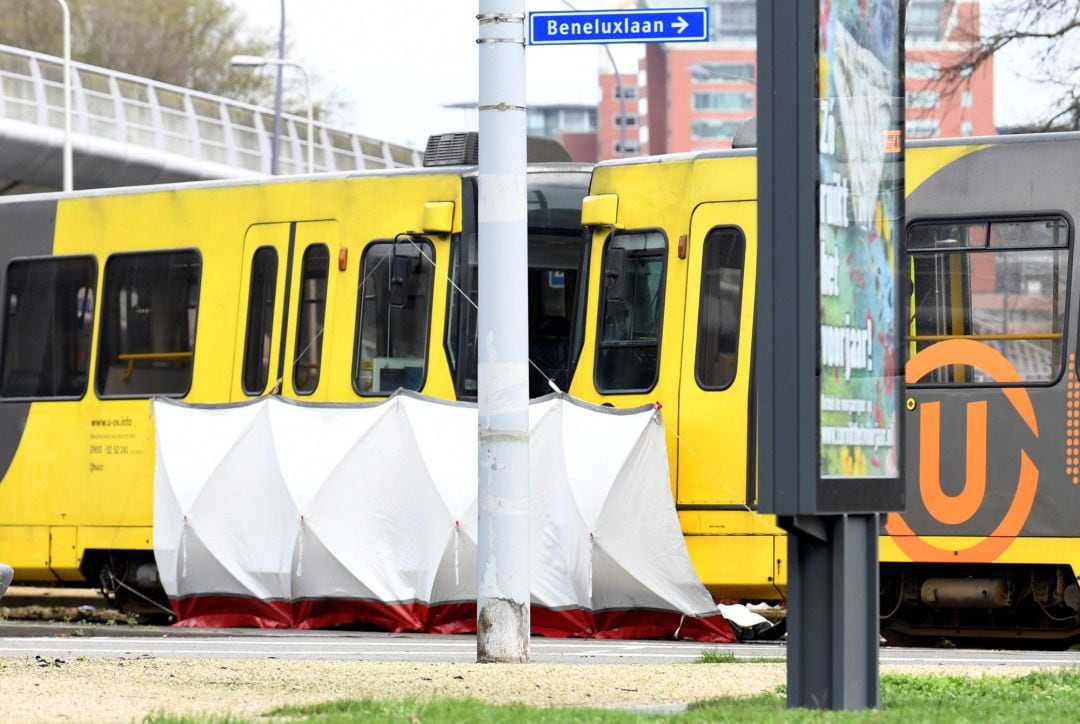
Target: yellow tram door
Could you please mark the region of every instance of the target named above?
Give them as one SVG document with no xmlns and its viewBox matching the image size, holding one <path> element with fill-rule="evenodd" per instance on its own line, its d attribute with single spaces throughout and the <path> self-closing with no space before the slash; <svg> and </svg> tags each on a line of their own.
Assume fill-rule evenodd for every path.
<svg viewBox="0 0 1080 724">
<path fill-rule="evenodd" d="M 324 359 L 328 354 L 327 329 L 332 306 L 327 303 L 333 292 L 336 277 L 331 270 L 336 267 L 339 247 L 339 229 L 336 221 L 257 224 L 249 228 L 245 238 L 239 310 L 240 322 L 237 326 L 235 365 L 232 398 L 238 400 L 275 393 L 290 397 L 324 400 L 326 386 L 319 383 L 325 378 Z"/>
<path fill-rule="evenodd" d="M 776 597 L 775 530 L 770 520 L 751 512 L 756 502 L 750 381 L 757 233 L 757 213 L 755 201 L 707 203 L 697 207 L 691 219 L 687 277 L 687 298 L 683 329 L 679 401 L 676 503 L 690 554 L 701 577 L 715 595 Z"/>
</svg>

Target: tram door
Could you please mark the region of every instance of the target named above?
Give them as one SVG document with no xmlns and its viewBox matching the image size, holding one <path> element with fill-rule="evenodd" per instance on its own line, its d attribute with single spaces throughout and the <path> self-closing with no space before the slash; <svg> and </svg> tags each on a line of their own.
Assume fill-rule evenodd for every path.
<svg viewBox="0 0 1080 724">
<path fill-rule="evenodd" d="M 680 380 L 677 505 L 683 506 L 743 506 L 754 501 L 753 476 L 749 475 L 750 355 L 757 231 L 756 203 L 750 201 L 701 204 L 691 219 L 686 313 L 684 319 L 682 364 Z"/>
<path fill-rule="evenodd" d="M 330 326 L 330 304 L 337 275 L 331 273 L 331 265 L 336 265 L 339 243 L 339 230 L 335 221 L 260 224 L 250 227 L 245 238 L 236 347 L 238 351 L 232 396 L 235 401 L 272 393 L 315 400 L 326 400 L 324 360 L 327 356 L 329 340 L 323 331 Z"/>
</svg>

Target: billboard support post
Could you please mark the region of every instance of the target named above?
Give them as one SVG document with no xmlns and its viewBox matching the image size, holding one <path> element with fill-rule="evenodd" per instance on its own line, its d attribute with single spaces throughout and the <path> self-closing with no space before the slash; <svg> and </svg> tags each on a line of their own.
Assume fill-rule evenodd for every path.
<svg viewBox="0 0 1080 724">
<path fill-rule="evenodd" d="M 899 403 L 903 388 L 896 361 L 902 356 L 899 277 L 903 223 L 903 69 L 902 4 L 892 0 L 825 0 L 795 3 L 762 0 L 758 4 L 758 152 L 759 244 L 755 352 L 759 421 L 759 511 L 775 514 L 788 535 L 788 706 L 853 710 L 878 707 L 878 540 L 881 512 L 904 509 Z"/>
</svg>

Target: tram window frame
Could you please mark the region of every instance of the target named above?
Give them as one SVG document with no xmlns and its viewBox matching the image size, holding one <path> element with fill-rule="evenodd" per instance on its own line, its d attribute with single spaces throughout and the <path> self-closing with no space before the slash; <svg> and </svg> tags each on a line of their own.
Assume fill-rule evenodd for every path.
<svg viewBox="0 0 1080 724">
<path fill-rule="evenodd" d="M 608 322 L 607 313 L 612 300 L 608 300 L 608 283 L 602 278 L 598 294 L 599 302 L 593 375 L 596 390 L 603 394 L 644 394 L 653 390 L 659 381 L 665 311 L 668 258 L 670 251 L 669 241 L 663 229 L 657 227 L 619 231 L 612 234 L 605 242 L 601 257 L 601 275 L 607 274 L 608 255 L 617 240 L 632 236 L 646 237 L 653 235 L 662 241 L 662 248 L 641 251 L 637 253 L 629 252 L 625 254 L 627 265 L 635 258 L 658 257 L 661 263 L 660 279 L 656 293 L 657 302 L 654 317 L 657 338 L 649 344 L 633 342 L 604 341 Z M 602 374 L 607 365 L 604 361 L 606 350 L 628 349 L 647 346 L 655 348 L 655 364 L 651 381 L 647 385 L 639 387 L 619 387 L 606 384 Z M 630 285 L 622 280 L 623 295 L 630 293 Z"/>
<path fill-rule="evenodd" d="M 93 255 L 14 258 L 5 271 L 2 349 L 0 347 L 0 400 L 78 400 L 84 397 L 88 388 L 98 292 L 98 262 Z M 41 364 L 31 367 L 17 364 L 23 344 L 17 344 L 11 334 L 24 328 L 34 330 L 32 335 L 19 334 L 20 340 L 27 339 L 44 348 L 38 361 L 48 361 L 51 374 Z M 13 289 L 13 272 L 31 267 L 58 267 L 43 282 L 28 278 L 22 281 L 24 286 L 49 287 L 36 292 Z M 73 304 L 69 310 L 58 308 L 62 290 Z M 27 310 L 27 319 L 12 324 L 23 309 Z M 34 299 L 32 304 L 19 304 L 19 295 Z M 62 327 L 60 335 L 56 332 L 58 312 L 66 312 L 58 322 Z M 74 283 L 60 283 L 61 276 L 73 278 Z M 75 362 L 75 366 L 65 370 L 65 359 Z M 16 384 L 8 378 L 17 374 L 21 384 Z M 33 390 L 25 385 L 26 380 L 33 383 Z M 75 265 L 86 265 L 84 269 L 78 270 Z M 71 269 L 58 269 L 68 265 Z"/>
<path fill-rule="evenodd" d="M 185 397 L 190 391 L 194 372 L 203 264 L 201 252 L 193 247 L 117 253 L 110 255 L 105 261 L 98 324 L 97 367 L 95 374 L 95 392 L 100 399 L 134 399 L 156 397 Z M 174 350 L 131 350 L 155 344 L 154 333 L 166 329 L 170 325 L 155 325 L 154 309 L 163 310 L 177 321 L 172 330 L 179 336 Z M 160 293 L 161 287 L 147 285 L 131 290 L 131 278 L 139 276 L 138 281 L 166 279 L 167 284 L 163 295 L 170 306 L 166 307 L 157 299 L 150 300 L 153 307 L 141 306 L 138 292 L 151 289 Z M 134 311 L 149 320 L 137 326 L 149 328 L 141 331 L 126 318 Z M 139 385 L 128 391 L 122 390 L 132 379 Z M 194 278 L 185 278 L 184 269 L 194 270 Z M 149 335 L 149 340 L 132 340 L 138 334 Z M 179 301 L 171 298 L 176 291 L 183 291 Z M 135 268 L 120 268 L 130 263 L 140 265 Z M 164 260 L 158 269 L 153 266 L 158 259 Z M 169 385 L 160 384 L 163 379 L 174 383 Z"/>
<path fill-rule="evenodd" d="M 296 304 L 296 328 L 292 368 L 292 379 L 294 392 L 301 397 L 315 394 L 322 379 L 323 358 L 322 354 L 325 335 L 329 287 L 330 252 L 328 244 L 320 242 L 310 244 L 304 249 L 298 279 L 298 290 Z M 321 278 L 321 294 L 318 285 L 319 278 L 308 274 L 309 257 L 316 249 L 325 253 L 325 266 Z M 308 318 L 305 305 L 315 304 L 316 330 L 308 330 Z M 315 361 L 304 368 L 301 364 L 301 356 L 310 352 Z M 316 282 L 313 296 L 309 297 L 306 283 L 310 279 Z M 302 386 L 300 377 L 303 370 L 304 377 Z M 312 376 L 314 376 L 314 383 L 308 386 Z M 320 269 L 311 270 L 318 274 Z"/>
<path fill-rule="evenodd" d="M 920 219 L 908 225 L 905 234 L 905 250 L 909 263 L 909 298 L 915 297 L 911 304 L 908 326 L 917 325 L 924 305 L 916 306 L 919 289 L 916 285 L 919 262 L 937 257 L 949 259 L 995 254 L 1016 255 L 1027 253 L 1064 253 L 1063 258 L 1050 261 L 1060 273 L 1057 287 L 1052 286 L 1047 295 L 1060 321 L 1057 331 L 1053 330 L 1053 318 L 1050 332 L 1032 334 L 1057 334 L 1056 351 L 1052 349 L 1047 357 L 1050 373 L 1048 377 L 1026 377 L 1017 382 L 1001 382 L 993 380 L 964 380 L 974 368 L 970 365 L 957 364 L 939 368 L 919 381 L 907 384 L 914 388 L 956 388 L 1047 387 L 1055 385 L 1064 373 L 1069 325 L 1069 301 L 1071 297 L 1071 276 L 1074 231 L 1071 216 L 1060 212 L 1049 212 L 1040 214 Z M 1037 223 L 1056 224 L 1065 231 L 1060 242 L 1053 244 L 1018 244 L 1007 238 L 995 237 L 993 227 Z M 946 245 L 943 239 L 913 242 L 911 235 L 933 227 L 976 229 L 983 226 L 981 234 L 973 242 L 971 233 Z M 971 280 L 963 290 L 962 323 L 965 327 L 972 324 Z M 904 342 L 904 355 L 908 360 L 926 348 L 912 349 L 920 343 L 931 344 L 937 340 L 918 340 L 924 334 L 918 334 Z M 1023 378 L 1023 370 L 1016 365 L 1012 356 L 998 349 Z M 929 336 L 961 339 L 973 336 L 949 333 Z M 995 260 L 994 273 L 996 282 L 1000 283 L 999 270 Z M 933 323 L 933 319 L 923 316 L 924 320 Z"/>
<path fill-rule="evenodd" d="M 571 301 L 575 316 L 570 320 L 569 359 L 563 371 L 568 386 L 576 370 L 585 339 L 592 234 L 580 226 L 580 202 L 588 192 L 588 175 L 580 172 L 542 171 L 529 173 L 528 220 L 529 279 L 540 267 L 534 265 L 533 247 L 542 237 L 563 236 L 580 244 L 576 292 Z M 466 213 L 462 220 L 462 232 L 452 236 L 450 252 L 450 278 L 447 287 L 443 344 L 453 381 L 457 400 L 475 400 L 477 396 L 477 314 L 475 308 L 478 292 L 478 237 L 475 214 Z M 462 186 L 463 204 L 466 209 L 476 209 L 476 177 L 465 178 Z M 565 194 L 579 197 L 570 204 L 558 202 Z M 535 308 L 530 298 L 530 320 L 537 321 Z M 530 383 L 534 382 L 535 365 L 530 364 Z M 545 394 L 550 392 L 545 380 Z M 530 337 L 537 330 L 530 328 Z"/>
<path fill-rule="evenodd" d="M 359 267 L 358 287 L 352 383 L 355 392 L 362 397 L 386 397 L 399 388 L 417 391 L 424 390 L 430 363 L 431 325 L 434 304 L 435 246 L 430 240 L 421 236 L 412 241 L 387 239 L 372 241 L 364 250 Z M 374 326 L 378 329 L 389 329 L 388 337 L 392 337 L 394 325 L 392 321 L 395 311 L 410 309 L 409 300 L 427 301 L 421 310 L 418 305 L 411 309 L 422 313 L 418 318 L 410 315 L 412 329 L 422 331 L 422 357 L 399 357 L 395 355 L 371 356 L 370 387 L 365 390 L 363 385 L 364 379 L 365 313 L 370 309 L 369 298 L 374 305 Z M 387 279 L 384 298 L 368 297 L 365 292 L 365 283 L 374 282 L 381 266 L 386 265 L 386 274 L 391 277 L 394 273 L 392 260 L 396 257 L 399 249 L 408 252 L 402 256 L 415 260 L 416 268 L 410 271 L 410 279 L 405 281 L 406 292 L 417 290 L 415 294 L 407 293 L 406 304 L 400 307 L 394 303 L 391 278 Z M 374 386 L 377 359 L 422 359 L 417 386 L 397 385 L 392 389 Z M 369 271 L 368 266 L 374 252 L 388 252 Z M 413 287 L 410 282 L 417 279 L 417 286 Z M 374 288 L 374 294 L 379 295 L 380 289 Z M 376 339 L 375 350 L 379 346 Z"/>
<path fill-rule="evenodd" d="M 241 378 L 241 386 L 245 395 L 258 396 L 265 392 L 269 376 L 274 331 L 274 322 L 279 266 L 279 252 L 272 244 L 257 247 L 251 258 L 251 271 L 249 277 L 249 290 Z M 260 260 L 270 258 L 270 263 L 260 264 Z"/>
<path fill-rule="evenodd" d="M 741 338 L 741 318 L 743 297 L 745 286 L 746 237 L 742 228 L 728 225 L 714 227 L 706 234 L 702 247 L 701 281 L 698 308 L 697 332 L 695 348 L 695 379 L 700 389 L 708 391 L 721 391 L 731 388 L 738 376 L 739 345 Z M 719 274 L 731 270 L 738 271 L 737 290 L 733 304 L 734 330 L 733 351 L 729 353 L 719 352 L 718 357 L 728 353 L 733 359 L 730 365 L 730 375 L 718 381 L 706 379 L 706 374 L 716 368 L 709 363 L 703 352 L 708 331 L 705 326 L 707 316 L 705 312 L 706 286 L 709 273 Z M 710 258 L 710 248 L 718 248 L 723 238 L 730 238 L 733 246 L 737 246 L 737 267 L 719 265 L 709 270 L 706 266 Z M 717 313 L 720 317 L 726 303 L 722 296 L 716 296 L 718 307 Z M 725 336 L 721 330 L 720 339 Z"/>
<path fill-rule="evenodd" d="M 450 275 L 447 293 L 444 346 L 454 381 L 455 393 L 458 400 L 476 400 L 478 389 L 477 347 L 478 327 L 478 310 L 474 308 L 471 312 L 466 308 L 478 304 L 478 263 L 470 263 L 474 258 L 478 261 L 478 234 L 474 231 L 468 231 L 461 234 L 455 234 L 451 242 Z"/>
</svg>

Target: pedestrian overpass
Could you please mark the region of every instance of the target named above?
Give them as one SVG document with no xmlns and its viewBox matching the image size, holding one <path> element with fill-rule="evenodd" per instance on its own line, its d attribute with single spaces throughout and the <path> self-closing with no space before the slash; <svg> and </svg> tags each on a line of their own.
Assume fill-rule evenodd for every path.
<svg viewBox="0 0 1080 724">
<path fill-rule="evenodd" d="M 271 110 L 82 63 L 72 63 L 72 135 L 75 189 L 152 184 L 227 178 L 251 178 L 270 174 L 274 114 Z M 0 44 L 0 194 L 59 190 L 62 186 L 62 156 L 64 137 L 63 59 Z M 314 164 L 316 172 L 420 166 L 422 159 L 420 151 L 316 123 L 314 127 Z M 282 113 L 278 169 L 281 174 L 307 173 L 307 118 Z"/>
</svg>

